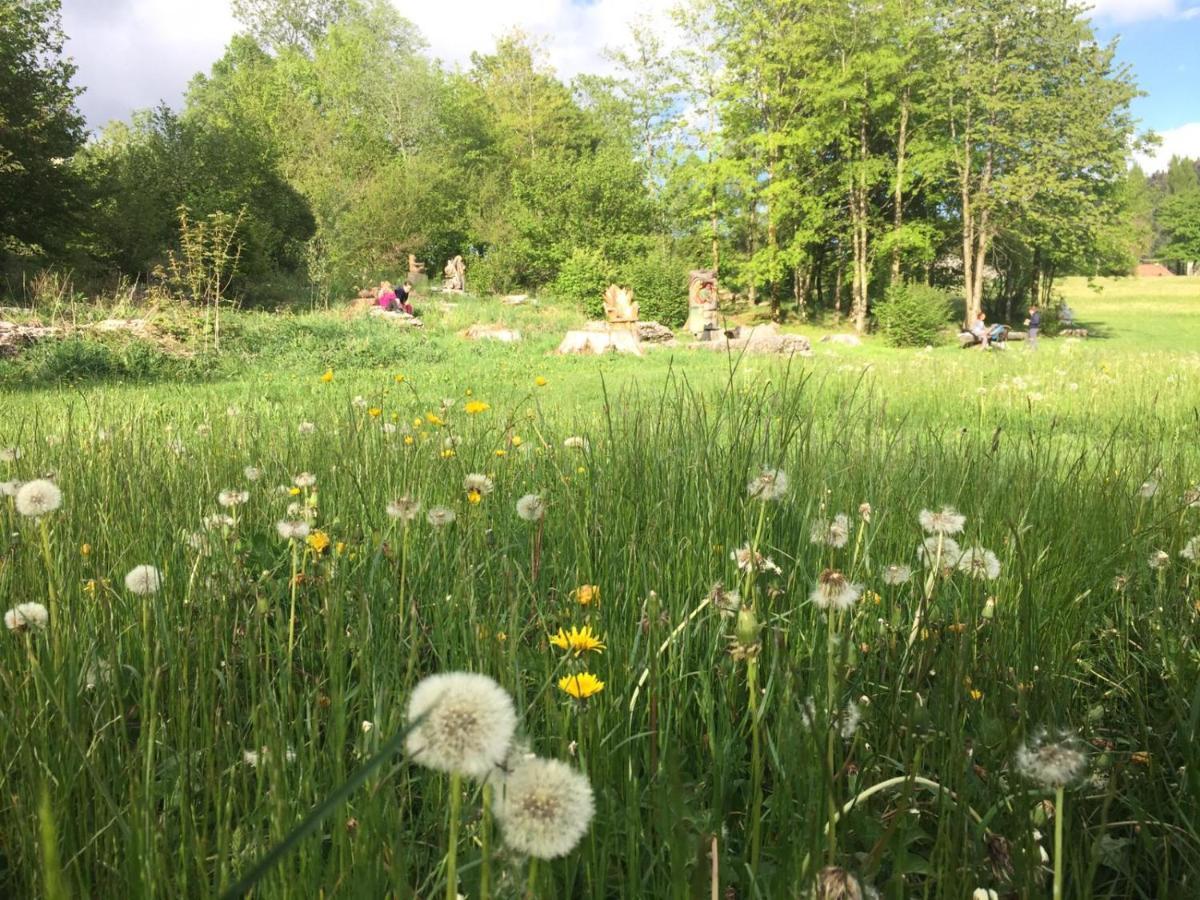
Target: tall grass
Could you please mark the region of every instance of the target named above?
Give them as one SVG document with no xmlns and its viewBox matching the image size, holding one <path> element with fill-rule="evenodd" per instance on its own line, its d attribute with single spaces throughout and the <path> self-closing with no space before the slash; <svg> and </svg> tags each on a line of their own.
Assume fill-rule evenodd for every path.
<svg viewBox="0 0 1200 900">
<path fill-rule="evenodd" d="M 1054 797 L 1020 778 L 1013 754 L 1040 727 L 1073 729 L 1091 746 L 1088 778 L 1068 789 L 1062 856 L 1066 897 L 1189 896 L 1198 880 L 1197 568 L 1178 555 L 1200 520 L 1180 499 L 1200 474 L 1196 410 L 1200 373 L 1178 357 L 1159 369 L 1048 352 L 1014 372 L 953 367 L 1009 365 L 978 354 L 947 361 L 916 355 L 870 370 L 764 363 L 695 385 L 674 371 L 657 384 L 534 385 L 531 377 L 471 385 L 490 410 L 467 416 L 461 379 L 367 374 L 320 383 L 316 372 L 211 388 L 94 391 L 76 398 L 28 398 L 10 409 L 0 442 L 23 450 L 0 478 L 55 477 L 65 503 L 47 522 L 49 565 L 38 526 L 0 497 L 0 594 L 5 608 L 59 594 L 49 631 L 4 634 L 0 653 L 0 895 L 209 896 L 230 885 L 400 729 L 410 688 L 427 673 L 457 668 L 491 674 L 513 694 L 533 751 L 570 760 L 591 777 L 598 813 L 581 847 L 537 872 L 540 897 L 693 897 L 716 890 L 740 897 L 803 896 L 825 865 L 841 865 L 888 897 L 964 898 L 979 886 L 1026 897 L 1048 894 Z M 432 896 L 444 889 L 448 783 L 395 758 L 260 883 L 261 897 Z M 998 581 L 935 575 L 915 640 L 908 641 L 926 586 L 916 555 L 919 510 L 945 503 L 968 516 L 961 543 L 994 549 L 1003 567 Z M 762 630 L 753 673 L 729 652 L 737 621 L 707 600 L 715 583 L 743 584 L 729 553 L 756 536 L 783 573 L 758 575 L 750 589 Z M 608 645 L 586 662 L 607 686 L 582 704 L 555 687 L 567 664 L 547 635 L 586 622 Z M 467 792 L 457 860 L 463 894 L 477 896 L 482 828 L 478 792 Z M 851 611 L 835 618 L 808 601 L 820 571 L 835 567 L 866 589 Z M 274 528 L 292 502 L 310 503 L 329 548 L 290 548 Z M 403 493 L 457 510 L 454 525 L 399 527 L 384 507 Z M 747 481 L 766 465 L 790 474 L 789 496 L 767 506 L 747 497 Z M 495 897 L 525 891 L 525 863 L 499 847 L 491 867 Z M 234 527 L 201 528 L 226 487 L 251 491 Z M 843 549 L 811 542 L 812 524 L 844 511 L 855 524 Z M 164 587 L 151 597 L 130 595 L 122 579 L 138 563 L 160 567 Z M 550 503 L 542 531 L 514 514 L 515 499 L 534 491 Z M 473 505 L 461 484 L 470 471 L 491 474 L 496 490 Z M 908 585 L 886 586 L 880 569 L 893 561 L 919 570 Z M 298 472 L 314 473 L 316 488 L 289 491 Z M 580 605 L 578 585 L 599 585 L 599 601 Z M 1155 549 L 1171 557 L 1162 570 L 1147 565 Z M 563 446 L 569 435 L 587 437 L 586 450 Z M 862 720 L 846 728 L 851 700 Z"/>
</svg>

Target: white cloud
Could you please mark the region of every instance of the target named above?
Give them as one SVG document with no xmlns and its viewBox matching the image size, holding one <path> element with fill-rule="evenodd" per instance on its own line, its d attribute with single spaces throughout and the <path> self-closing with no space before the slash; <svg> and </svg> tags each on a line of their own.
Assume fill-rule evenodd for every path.
<svg viewBox="0 0 1200 900">
<path fill-rule="evenodd" d="M 1106 20 L 1113 23 L 1123 24 L 1154 19 L 1190 18 L 1200 13 L 1200 8 L 1194 7 L 1188 8 L 1179 0 L 1094 0 L 1092 18 Z"/>
<path fill-rule="evenodd" d="M 1200 159 L 1200 122 L 1191 122 L 1178 127 L 1157 132 L 1161 139 L 1161 144 L 1149 154 L 1134 154 L 1135 160 L 1147 173 L 1151 173 L 1165 170 L 1172 156 L 1189 157 L 1193 159 Z"/>
<path fill-rule="evenodd" d="M 68 36 L 66 51 L 78 65 L 76 83 L 88 88 L 79 104 L 93 129 L 115 118 L 127 118 L 132 110 L 155 105 L 161 100 L 177 107 L 193 74 L 208 70 L 238 29 L 228 0 L 63 0 L 63 23 Z M 568 79 L 582 72 L 608 72 L 612 67 L 603 57 L 603 49 L 626 41 L 630 23 L 642 16 L 663 16 L 675 0 L 521 0 L 515 3 L 492 0 L 391 0 L 399 12 L 415 24 L 429 44 L 431 53 L 451 66 L 468 66 L 472 52 L 489 52 L 498 36 L 516 26 L 540 40 L 558 74 Z"/>
</svg>

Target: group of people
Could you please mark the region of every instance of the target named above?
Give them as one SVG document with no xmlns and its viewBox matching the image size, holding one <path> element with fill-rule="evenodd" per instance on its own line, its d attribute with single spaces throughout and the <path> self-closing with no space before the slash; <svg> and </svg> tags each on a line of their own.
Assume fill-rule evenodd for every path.
<svg viewBox="0 0 1200 900">
<path fill-rule="evenodd" d="M 1008 326 L 997 323 L 989 327 L 986 322 L 986 317 L 984 312 L 980 309 L 969 331 L 977 338 L 979 349 L 984 350 L 989 349 L 992 343 L 1001 342 L 1005 339 L 1009 330 Z M 1025 322 L 1027 329 L 1027 340 L 1029 349 L 1036 349 L 1038 335 L 1041 324 L 1041 313 L 1035 304 L 1029 308 L 1029 315 Z"/>
<path fill-rule="evenodd" d="M 407 281 L 398 288 L 394 288 L 391 282 L 384 280 L 380 284 L 377 300 L 378 306 L 386 312 L 404 313 L 411 316 L 415 315 L 414 308 L 410 300 L 413 290 L 413 285 Z"/>
</svg>

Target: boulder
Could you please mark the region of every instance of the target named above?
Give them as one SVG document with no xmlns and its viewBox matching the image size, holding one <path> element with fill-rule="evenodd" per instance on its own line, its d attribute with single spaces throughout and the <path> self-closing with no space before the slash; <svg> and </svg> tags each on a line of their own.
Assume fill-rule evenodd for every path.
<svg viewBox="0 0 1200 900">
<path fill-rule="evenodd" d="M 14 355 L 24 348 L 40 340 L 56 336 L 59 332 L 59 328 L 37 324 L 23 325 L 8 321 L 0 321 L 0 356 Z"/>
<path fill-rule="evenodd" d="M 373 317 L 385 320 L 391 324 L 403 327 L 410 327 L 419 328 L 423 327 L 423 323 L 421 319 L 402 312 L 392 312 L 385 310 L 378 306 L 374 306 L 369 310 L 369 314 Z"/>
<path fill-rule="evenodd" d="M 722 332 L 708 340 L 694 342 L 691 346 L 715 351 L 782 354 L 780 355 L 794 355 L 811 356 L 811 343 L 807 337 L 796 334 L 781 334 L 775 322 L 746 328 L 739 328 L 731 332 Z"/>
<path fill-rule="evenodd" d="M 669 328 L 655 321 L 637 322 L 637 330 L 640 341 L 653 344 L 661 344 L 673 342 L 675 337 L 674 332 Z"/>
<path fill-rule="evenodd" d="M 831 343 L 846 346 L 860 346 L 862 342 L 861 338 L 856 335 L 850 334 L 835 334 L 823 336 L 820 340 L 823 343 Z"/>
<path fill-rule="evenodd" d="M 591 328 L 568 331 L 557 349 L 557 354 L 602 354 L 610 351 L 642 356 L 636 331 L 625 328 L 607 328 L 603 330 Z"/>
<path fill-rule="evenodd" d="M 520 332 L 500 325 L 490 324 L 474 324 L 459 334 L 469 340 L 490 340 L 505 343 L 514 343 L 522 341 Z"/>
<path fill-rule="evenodd" d="M 505 305 L 520 305 L 528 303 L 530 300 L 529 296 L 525 294 L 514 294 L 510 295 L 506 295 L 501 298 L 501 303 Z"/>
</svg>

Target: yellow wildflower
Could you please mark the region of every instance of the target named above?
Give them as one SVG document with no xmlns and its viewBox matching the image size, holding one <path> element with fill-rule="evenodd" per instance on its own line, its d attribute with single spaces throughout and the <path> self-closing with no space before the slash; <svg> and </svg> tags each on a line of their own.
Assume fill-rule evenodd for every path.
<svg viewBox="0 0 1200 900">
<path fill-rule="evenodd" d="M 423 425 L 423 420 L 419 417 L 414 418 L 412 424 L 414 428 L 419 428 Z"/>
<path fill-rule="evenodd" d="M 545 377 L 539 375 L 535 379 L 535 384 L 539 387 L 544 387 L 549 383 Z"/>
<path fill-rule="evenodd" d="M 456 456 L 455 450 L 450 448 L 446 448 L 441 451 L 441 457 L 444 459 L 450 459 Z"/>
<path fill-rule="evenodd" d="M 394 376 L 394 380 L 396 384 L 402 384 L 405 380 L 405 376 L 402 374 L 398 374 Z"/>
<path fill-rule="evenodd" d="M 91 545 L 87 543 L 83 543 L 80 549 L 80 552 L 82 556 L 86 557 L 90 555 L 92 551 Z"/>
<path fill-rule="evenodd" d="M 325 552 L 329 547 L 331 543 L 329 536 L 324 531 L 318 530 L 314 530 L 307 536 L 306 541 L 307 545 L 314 553 L 319 555 Z"/>
<path fill-rule="evenodd" d="M 602 640 L 594 633 L 588 624 L 581 629 L 573 626 L 568 633 L 560 628 L 556 634 L 550 636 L 549 641 L 552 645 L 571 652 L 577 656 L 589 651 L 603 652 L 605 645 Z"/>
<path fill-rule="evenodd" d="M 970 689 L 969 695 L 973 701 L 980 701 L 983 696 L 983 692 L 977 689 Z"/>
<path fill-rule="evenodd" d="M 601 595 L 601 590 L 599 585 L 592 585 L 586 584 L 580 586 L 570 593 L 570 597 L 582 606 L 586 606 L 594 603 L 599 604 Z"/>
<path fill-rule="evenodd" d="M 473 393 L 472 389 L 469 388 L 465 389 L 465 396 L 470 397 L 474 394 Z"/>
<path fill-rule="evenodd" d="M 485 402 L 477 400 L 471 400 L 465 404 L 464 409 L 470 415 L 475 415 L 486 411 L 490 409 L 490 405 Z"/>
<path fill-rule="evenodd" d="M 297 496 L 301 493 L 301 489 L 298 487 L 290 487 L 289 490 L 289 496 Z"/>
<path fill-rule="evenodd" d="M 576 469 L 577 474 L 583 475 L 581 474 L 586 474 L 587 470 L 584 466 L 580 466 Z"/>
<path fill-rule="evenodd" d="M 469 503 L 474 504 L 480 503 L 482 499 L 482 494 L 480 490 L 476 489 L 471 489 L 467 491 L 467 499 Z M 444 455 L 447 452 L 452 453 L 452 451 L 444 451 Z"/>
<path fill-rule="evenodd" d="M 513 435 L 510 441 L 511 446 L 515 448 L 519 447 L 523 444 L 523 439 L 518 435 Z"/>
<path fill-rule="evenodd" d="M 404 445 L 410 445 L 414 444 L 414 437 L 410 434 L 406 434 L 403 439 Z"/>
<path fill-rule="evenodd" d="M 501 643 L 505 642 L 507 639 L 507 635 L 505 631 L 501 631 L 496 633 L 496 640 Z"/>
<path fill-rule="evenodd" d="M 429 411 L 425 416 L 425 420 L 431 425 L 435 427 L 441 427 L 445 425 L 444 420 L 435 413 Z"/>
<path fill-rule="evenodd" d="M 576 699 L 583 700 L 601 692 L 605 688 L 605 683 L 601 681 L 592 673 L 584 672 L 583 673 L 566 675 L 559 679 L 558 685 L 560 689 Z"/>
<path fill-rule="evenodd" d="M 334 374 L 331 368 L 325 371 L 320 378 L 321 383 L 330 383 L 334 378 Z"/>
<path fill-rule="evenodd" d="M 375 418 L 379 417 L 382 413 L 382 409 L 378 407 L 372 407 L 368 409 L 368 413 L 371 417 Z"/>
<path fill-rule="evenodd" d="M 346 543 L 343 541 L 338 541 L 335 545 L 335 554 L 339 556 L 343 555 L 345 551 L 346 547 Z"/>
<path fill-rule="evenodd" d="M 506 451 L 502 449 L 495 449 L 494 453 L 496 457 L 503 457 L 506 455 Z"/>
</svg>

